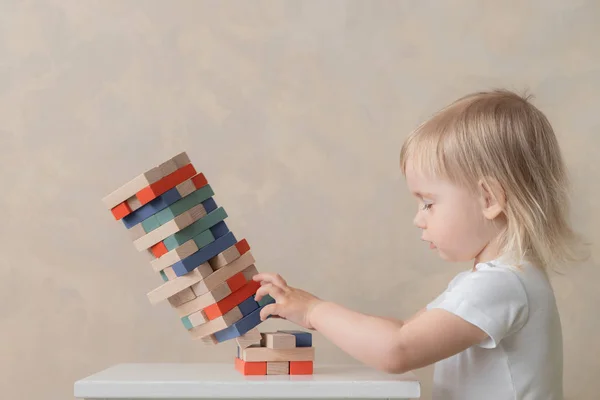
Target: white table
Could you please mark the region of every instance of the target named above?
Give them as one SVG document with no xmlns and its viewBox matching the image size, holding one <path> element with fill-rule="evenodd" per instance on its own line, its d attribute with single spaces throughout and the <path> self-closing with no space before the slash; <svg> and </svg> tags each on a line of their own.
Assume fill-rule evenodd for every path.
<svg viewBox="0 0 600 400">
<path fill-rule="evenodd" d="M 233 363 L 209 364 L 119 364 L 75 382 L 74 387 L 75 398 L 92 399 L 166 399 L 172 400 L 187 399 L 223 399 L 227 398 L 246 399 L 330 399 L 335 398 L 358 399 L 414 399 L 420 397 L 420 385 L 414 374 L 385 374 L 364 366 L 342 365 L 315 365 L 313 375 L 290 375 L 244 376 L 234 369 Z"/>
</svg>

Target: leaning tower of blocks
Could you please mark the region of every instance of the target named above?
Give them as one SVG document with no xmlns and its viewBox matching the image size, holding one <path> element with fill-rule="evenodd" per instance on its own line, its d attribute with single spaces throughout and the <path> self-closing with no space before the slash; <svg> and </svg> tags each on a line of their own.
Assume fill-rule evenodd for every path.
<svg viewBox="0 0 600 400">
<path fill-rule="evenodd" d="M 288 330 L 258 332 L 261 309 L 274 301 L 269 295 L 257 302 L 254 297 L 261 283 L 251 280 L 258 273 L 248 242 L 244 239 L 238 241 L 226 224 L 227 212 L 215 202 L 213 190 L 203 173 L 198 173 L 185 151 L 137 176 L 104 198 L 104 203 L 116 220 L 121 221 L 130 234 L 134 247 L 140 252 L 148 254 L 152 269 L 162 277 L 162 284 L 147 294 L 151 305 L 167 300 L 192 338 L 206 345 L 213 345 L 232 339 L 237 341 L 237 354 L 234 361 L 235 368 L 243 375 L 304 375 L 313 373 L 314 351 L 311 332 Z"/>
</svg>

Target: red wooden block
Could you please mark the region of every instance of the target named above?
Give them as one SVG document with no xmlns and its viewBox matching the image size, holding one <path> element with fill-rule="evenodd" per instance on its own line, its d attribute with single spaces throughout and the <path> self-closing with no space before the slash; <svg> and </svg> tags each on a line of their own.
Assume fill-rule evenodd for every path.
<svg viewBox="0 0 600 400">
<path fill-rule="evenodd" d="M 193 165 L 190 163 L 152 184 L 137 192 L 136 196 L 142 205 L 146 204 L 162 194 L 188 179 L 196 175 L 196 171 Z"/>
<path fill-rule="evenodd" d="M 220 301 L 209 306 L 203 309 L 208 319 L 211 320 L 218 318 L 228 312 L 254 294 L 260 286 L 260 282 L 251 281 L 246 284 L 240 289 L 232 293 Z"/>
<path fill-rule="evenodd" d="M 246 284 L 247 280 L 242 271 L 236 274 L 230 278 L 226 280 L 226 282 L 230 289 L 232 293 L 240 289 Z"/>
<path fill-rule="evenodd" d="M 242 240 L 236 243 L 235 245 L 241 256 L 242 255 L 244 254 L 251 249 L 246 239 L 242 239 Z"/>
<path fill-rule="evenodd" d="M 200 173 L 198 174 L 192 178 L 192 182 L 196 188 L 197 189 L 198 189 L 208 184 L 207 180 L 204 175 L 203 173 Z"/>
<path fill-rule="evenodd" d="M 247 362 L 240 359 L 236 357 L 235 362 L 235 369 L 239 372 L 244 375 L 267 375 L 267 362 Z"/>
<path fill-rule="evenodd" d="M 151 246 L 150 250 L 155 257 L 158 258 L 162 257 L 164 255 L 168 252 L 167 248 L 162 241 L 158 243 L 152 246 Z"/>
<path fill-rule="evenodd" d="M 122 202 L 116 206 L 111 209 L 111 211 L 113 215 L 116 220 L 120 220 L 121 219 L 132 212 L 132 211 L 127 202 Z"/>
<path fill-rule="evenodd" d="M 289 368 L 289 375 L 313 375 L 313 361 L 290 361 Z"/>
</svg>

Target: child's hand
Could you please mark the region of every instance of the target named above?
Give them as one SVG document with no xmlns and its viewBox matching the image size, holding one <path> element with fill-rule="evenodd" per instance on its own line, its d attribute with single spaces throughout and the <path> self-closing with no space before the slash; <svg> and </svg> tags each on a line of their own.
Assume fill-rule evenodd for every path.
<svg viewBox="0 0 600 400">
<path fill-rule="evenodd" d="M 262 286 L 256 292 L 255 300 L 258 301 L 267 294 L 271 296 L 276 302 L 265 306 L 260 314 L 261 320 L 264 321 L 269 315 L 282 317 L 307 329 L 314 329 L 310 322 L 310 314 L 313 308 L 322 301 L 308 292 L 288 286 L 286 281 L 278 274 L 266 273 L 260 273 L 253 276 L 253 281 L 260 281 Z"/>
</svg>

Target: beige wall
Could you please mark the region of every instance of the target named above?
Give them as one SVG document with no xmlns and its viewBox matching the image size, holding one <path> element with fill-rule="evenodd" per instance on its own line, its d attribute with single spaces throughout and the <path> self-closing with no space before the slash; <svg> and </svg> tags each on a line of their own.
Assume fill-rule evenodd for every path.
<svg viewBox="0 0 600 400">
<path fill-rule="evenodd" d="M 424 247 L 411 223 L 414 208 L 397 167 L 399 145 L 412 127 L 436 109 L 466 92 L 498 86 L 531 90 L 555 126 L 574 180 L 574 225 L 596 244 L 600 224 L 598 171 L 600 82 L 600 4 L 596 1 L 352 1 L 269 2 L 133 1 L 0 1 L 0 207 L 2 211 L 0 239 L 0 394 L 7 399 L 63 399 L 71 397 L 73 381 L 118 362 L 233 362 L 233 342 L 207 349 L 191 341 L 167 304 L 152 307 L 144 295 L 162 282 L 143 257 L 135 251 L 123 227 L 112 219 L 99 199 L 133 176 L 185 149 L 216 190 L 216 200 L 229 211 L 229 228 L 252 244 L 259 269 L 281 272 L 291 283 L 363 312 L 406 318 L 435 296 L 464 265 L 445 265 Z M 600 247 L 594 244 L 590 262 L 553 277 L 564 325 L 566 390 L 569 399 L 592 399 L 600 390 L 598 258 Z M 317 334 L 318 363 L 355 362 Z M 417 371 L 429 398 L 432 368 Z M 267 321 L 264 329 L 288 326 L 285 322 Z"/>
</svg>

